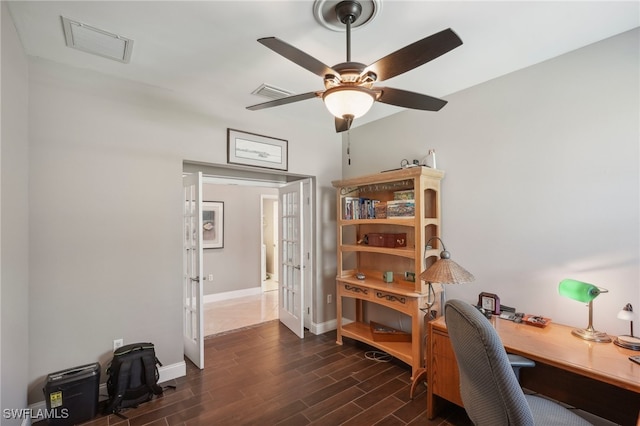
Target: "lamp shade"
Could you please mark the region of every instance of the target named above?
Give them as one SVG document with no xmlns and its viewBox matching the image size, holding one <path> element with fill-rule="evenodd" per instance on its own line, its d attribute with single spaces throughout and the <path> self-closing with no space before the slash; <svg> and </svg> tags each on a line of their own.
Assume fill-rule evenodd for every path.
<svg viewBox="0 0 640 426">
<path fill-rule="evenodd" d="M 432 283 L 453 284 L 467 283 L 475 280 L 474 276 L 454 261 L 450 259 L 439 259 L 426 270 L 421 273 L 420 278 L 421 280 Z"/>
<path fill-rule="evenodd" d="M 593 301 L 602 291 L 595 285 L 571 279 L 565 279 L 559 283 L 559 294 L 577 301 L 587 303 Z"/>
<path fill-rule="evenodd" d="M 627 304 L 622 310 L 621 309 L 617 315 L 618 320 L 619 319 L 628 321 L 632 321 L 636 318 L 635 317 L 631 304 Z"/>
<path fill-rule="evenodd" d="M 340 86 L 326 90 L 323 95 L 325 105 L 331 114 L 338 118 L 343 118 L 346 116 L 352 116 L 354 119 L 360 117 L 367 113 L 375 100 L 375 93 L 368 89 L 357 86 Z"/>
<path fill-rule="evenodd" d="M 440 258 L 434 263 L 420 274 L 420 279 L 429 283 L 454 284 L 467 283 L 475 280 L 474 276 L 454 261 L 450 259 L 450 253 L 445 249 L 443 243 L 443 249 L 440 254 Z M 438 239 L 442 244 L 442 242 L 437 236 L 431 239 Z"/>
</svg>

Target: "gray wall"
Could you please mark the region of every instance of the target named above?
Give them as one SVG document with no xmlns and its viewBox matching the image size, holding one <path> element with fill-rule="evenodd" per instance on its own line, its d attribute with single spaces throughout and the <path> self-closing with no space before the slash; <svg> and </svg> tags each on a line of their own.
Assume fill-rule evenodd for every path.
<svg viewBox="0 0 640 426">
<path fill-rule="evenodd" d="M 28 199 L 28 70 L 27 61 L 5 3 L 0 4 L 1 26 L 1 58 L 2 68 L 1 79 L 2 101 L 1 113 L 0 166 L 0 233 L 1 237 L 0 256 L 0 375 L 1 379 L 0 394 L 0 408 L 25 408 L 28 376 L 28 329 L 29 323 L 28 312 L 29 280 L 28 257 L 29 244 Z M 2 418 L 2 425 L 20 424 L 19 419 L 10 420 Z"/>
<path fill-rule="evenodd" d="M 261 194 L 278 195 L 278 189 L 271 188 L 237 185 L 203 184 L 203 201 L 224 201 L 224 248 L 203 250 L 203 271 L 205 278 L 210 274 L 214 275 L 214 282 L 205 281 L 203 289 L 205 294 L 213 294 L 252 288 L 260 288 L 262 279 L 260 275 L 261 267 L 261 248 L 260 233 L 261 219 L 260 214 Z"/>
<path fill-rule="evenodd" d="M 347 177 L 398 167 L 402 159 L 422 159 L 431 147 L 437 150 L 437 167 L 445 171 L 442 189 L 443 239 L 453 258 L 476 276 L 475 283 L 447 287 L 447 295 L 476 303 L 481 291 L 499 294 L 502 302 L 525 312 L 549 316 L 556 322 L 585 327 L 587 323 L 587 310 L 583 304 L 558 296 L 558 281 L 568 277 L 586 281 L 610 289 L 594 301 L 594 323 L 596 328 L 615 334 L 629 333 L 628 323 L 616 319 L 617 312 L 628 302 L 640 308 L 639 199 L 639 116 L 639 48 L 640 30 L 636 29 L 559 57 L 448 96 L 449 104 L 437 113 L 409 111 L 353 130 L 351 134 L 352 167 L 346 164 L 346 154 L 343 150 L 343 175 Z"/>
<path fill-rule="evenodd" d="M 335 160 L 340 154 L 340 140 L 326 123 L 302 126 L 273 116 L 245 111 L 229 111 L 229 117 L 198 115 L 187 106 L 171 103 L 171 94 L 155 88 L 85 70 L 75 69 L 40 59 L 29 58 L 30 215 L 29 346 L 29 401 L 42 400 L 42 381 L 48 372 L 95 361 L 109 362 L 113 339 L 124 338 L 124 342 L 151 341 L 156 344 L 159 359 L 166 365 L 182 362 L 181 277 L 182 273 L 181 204 L 183 161 L 214 164 L 226 164 L 226 128 L 230 127 L 289 140 L 290 173 L 317 176 L 319 194 L 331 192 L 330 181 L 340 177 L 340 165 Z M 335 214 L 329 215 L 319 208 L 316 233 L 333 236 L 333 240 L 318 250 L 320 267 L 316 276 L 317 292 L 332 291 L 335 285 Z M 334 316 L 333 306 L 317 305 L 315 310 L 318 323 Z"/>
</svg>

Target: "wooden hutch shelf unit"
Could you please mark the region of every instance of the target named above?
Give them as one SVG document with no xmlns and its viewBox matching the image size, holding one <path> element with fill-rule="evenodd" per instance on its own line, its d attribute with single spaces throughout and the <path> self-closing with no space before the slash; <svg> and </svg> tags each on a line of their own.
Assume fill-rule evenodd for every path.
<svg viewBox="0 0 640 426">
<path fill-rule="evenodd" d="M 427 307 L 427 300 L 438 300 L 433 293 L 429 298 L 427 284 L 419 280 L 420 273 L 429 265 L 436 261 L 440 252 L 439 241 L 434 240 L 428 250 L 424 247 L 431 237 L 440 237 L 441 216 L 440 211 L 440 182 L 444 175 L 443 171 L 420 166 L 332 182 L 337 191 L 337 284 L 336 297 L 337 319 L 337 343 L 342 344 L 342 337 L 352 338 L 377 348 L 412 366 L 412 378 L 424 365 L 424 313 L 421 309 Z M 408 316 L 411 320 L 411 341 L 391 341 L 375 336 L 368 322 L 367 307 L 370 303 L 381 305 Z M 401 211 L 399 216 L 390 216 L 390 209 L 377 209 L 371 204 L 393 201 L 400 196 L 409 202 L 412 197 L 416 208 Z M 399 247 L 372 245 L 371 236 L 382 238 L 379 234 L 406 234 L 405 239 L 398 237 Z M 343 298 L 355 300 L 355 321 L 346 324 L 343 317 Z M 386 282 L 383 278 L 383 273 L 393 271 L 393 282 Z M 356 213 L 353 209 L 358 204 L 365 206 Z M 364 273 L 365 279 L 356 278 L 357 273 Z"/>
</svg>

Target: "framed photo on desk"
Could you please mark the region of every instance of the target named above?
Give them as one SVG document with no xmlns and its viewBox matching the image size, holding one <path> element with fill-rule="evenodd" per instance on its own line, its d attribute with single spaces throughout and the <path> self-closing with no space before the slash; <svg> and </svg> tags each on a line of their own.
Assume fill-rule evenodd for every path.
<svg viewBox="0 0 640 426">
<path fill-rule="evenodd" d="M 500 306 L 500 301 L 499 297 L 495 294 L 483 292 L 479 294 L 478 306 L 486 311 L 490 312 L 495 315 L 499 315 L 501 313 Z"/>
</svg>

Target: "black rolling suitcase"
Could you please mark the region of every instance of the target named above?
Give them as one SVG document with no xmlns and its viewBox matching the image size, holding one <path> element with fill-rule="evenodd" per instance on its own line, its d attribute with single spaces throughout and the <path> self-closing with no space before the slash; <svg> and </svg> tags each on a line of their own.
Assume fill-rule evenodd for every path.
<svg viewBox="0 0 640 426">
<path fill-rule="evenodd" d="M 46 379 L 45 385 L 43 389 L 46 403 L 48 425 L 69 426 L 91 420 L 98 412 L 100 369 L 100 363 L 93 363 L 49 374 Z"/>
</svg>

